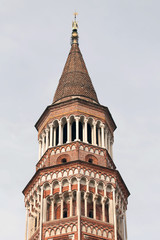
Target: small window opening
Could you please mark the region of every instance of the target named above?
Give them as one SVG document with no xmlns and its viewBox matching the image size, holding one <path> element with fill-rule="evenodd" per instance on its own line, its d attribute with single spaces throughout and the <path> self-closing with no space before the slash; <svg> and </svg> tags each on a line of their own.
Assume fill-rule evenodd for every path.
<svg viewBox="0 0 160 240">
<path fill-rule="evenodd" d="M 93 218 L 93 210 L 90 210 L 89 213 L 89 218 Z"/>
<path fill-rule="evenodd" d="M 63 158 L 61 162 L 63 163 L 63 164 L 67 162 L 66 158 Z"/>
<path fill-rule="evenodd" d="M 63 212 L 63 218 L 67 218 L 67 210 L 66 208 Z"/>
<path fill-rule="evenodd" d="M 88 162 L 92 164 L 93 163 L 93 159 L 89 159 Z"/>
</svg>

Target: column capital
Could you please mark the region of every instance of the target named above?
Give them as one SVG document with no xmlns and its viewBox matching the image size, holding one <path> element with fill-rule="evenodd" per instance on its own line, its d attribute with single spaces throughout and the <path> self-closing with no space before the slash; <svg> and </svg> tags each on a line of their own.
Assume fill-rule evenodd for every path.
<svg viewBox="0 0 160 240">
<path fill-rule="evenodd" d="M 88 119 L 86 117 L 84 120 L 84 123 L 88 122 Z"/>
<path fill-rule="evenodd" d="M 46 133 L 49 132 L 49 128 L 47 127 L 45 130 Z"/>
<path fill-rule="evenodd" d="M 53 122 L 52 122 L 48 124 L 50 128 L 53 127 Z"/>
<path fill-rule="evenodd" d="M 38 141 L 40 143 L 42 143 L 42 138 L 39 138 Z"/>
<path fill-rule="evenodd" d="M 101 201 L 103 203 L 105 203 L 107 201 L 107 197 L 103 197 Z"/>
<path fill-rule="evenodd" d="M 95 126 L 96 126 L 97 122 L 96 120 L 93 120 L 92 124 Z"/>
<path fill-rule="evenodd" d="M 95 194 L 93 197 L 93 201 L 96 201 L 98 198 L 98 194 Z"/>
<path fill-rule="evenodd" d="M 102 122 L 100 125 L 101 128 L 105 128 L 105 126 Z"/>
<path fill-rule="evenodd" d="M 44 138 L 46 134 L 45 133 L 44 131 L 41 135 L 43 139 Z"/>
<path fill-rule="evenodd" d="M 79 116 L 75 116 L 75 119 L 78 120 L 81 118 Z"/>
<path fill-rule="evenodd" d="M 84 199 L 88 199 L 89 193 L 90 192 L 85 192 L 84 197 Z"/>
</svg>

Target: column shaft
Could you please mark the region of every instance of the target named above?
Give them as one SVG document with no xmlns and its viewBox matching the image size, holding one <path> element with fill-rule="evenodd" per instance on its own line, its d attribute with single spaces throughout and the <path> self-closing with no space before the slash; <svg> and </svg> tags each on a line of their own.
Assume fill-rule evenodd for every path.
<svg viewBox="0 0 160 240">
<path fill-rule="evenodd" d="M 41 158 L 42 154 L 42 141 L 43 140 L 39 139 L 39 160 Z"/>
<path fill-rule="evenodd" d="M 71 140 L 70 135 L 71 137 L 70 131 L 71 133 L 70 128 L 70 119 L 67 119 L 67 142 L 68 144 Z"/>
<path fill-rule="evenodd" d="M 102 146 L 104 149 L 104 125 L 101 125 L 101 140 Z"/>
<path fill-rule="evenodd" d="M 79 141 L 79 117 L 75 117 L 76 121 L 76 139 L 74 140 Z"/>
<path fill-rule="evenodd" d="M 89 120 L 85 119 L 84 122 L 84 140 L 85 138 L 84 142 L 87 143 L 88 143 L 87 132 L 87 121 Z"/>
<path fill-rule="evenodd" d="M 49 145 L 49 141 L 47 140 L 49 140 L 48 135 L 49 137 L 49 129 L 46 129 L 46 150 L 47 150 Z"/>
<path fill-rule="evenodd" d="M 53 145 L 53 124 L 48 125 L 50 126 L 50 147 L 54 146 Z"/>
<path fill-rule="evenodd" d="M 93 211 L 94 219 L 96 219 L 96 199 L 94 197 L 93 202 Z"/>
<path fill-rule="evenodd" d="M 54 138 L 53 145 L 55 148 L 56 144 L 56 128 L 54 126 Z"/>
</svg>

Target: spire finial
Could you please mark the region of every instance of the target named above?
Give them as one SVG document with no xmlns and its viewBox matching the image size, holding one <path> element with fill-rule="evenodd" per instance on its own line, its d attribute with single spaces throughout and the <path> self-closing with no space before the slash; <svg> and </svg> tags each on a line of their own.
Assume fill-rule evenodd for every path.
<svg viewBox="0 0 160 240">
<path fill-rule="evenodd" d="M 75 10 L 74 15 L 74 21 L 72 21 L 72 34 L 71 41 L 72 39 L 71 44 L 71 45 L 74 44 L 78 44 L 78 33 L 77 29 L 78 31 L 78 26 L 77 19 L 76 19 L 78 14 Z"/>
</svg>

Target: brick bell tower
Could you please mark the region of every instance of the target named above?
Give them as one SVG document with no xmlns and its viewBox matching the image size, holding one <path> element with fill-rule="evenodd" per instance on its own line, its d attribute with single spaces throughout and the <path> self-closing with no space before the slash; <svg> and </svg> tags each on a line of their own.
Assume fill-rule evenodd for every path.
<svg viewBox="0 0 160 240">
<path fill-rule="evenodd" d="M 92 240 L 127 240 L 126 214 L 127 204 L 127 199 L 130 194 L 120 174 L 116 169 L 113 159 L 112 148 L 114 140 L 114 133 L 116 126 L 111 114 L 108 108 L 99 104 L 98 99 L 79 48 L 76 15 L 72 25 L 71 48 L 61 77 L 51 105 L 47 107 L 37 122 L 35 126 L 38 132 L 39 150 L 39 160 L 36 166 L 36 172 L 23 191 L 25 199 L 26 215 L 26 227 L 25 240 L 58 240 L 62 239 L 83 240 L 87 239 Z"/>
</svg>

